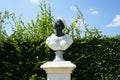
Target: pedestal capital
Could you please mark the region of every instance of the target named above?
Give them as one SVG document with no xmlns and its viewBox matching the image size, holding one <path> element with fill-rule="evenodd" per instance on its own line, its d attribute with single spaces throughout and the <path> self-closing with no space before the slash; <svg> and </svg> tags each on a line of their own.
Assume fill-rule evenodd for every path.
<svg viewBox="0 0 120 80">
<path fill-rule="evenodd" d="M 74 69 L 75 67 L 76 69 L 76 65 L 72 63 L 69 61 L 63 61 L 55 62 L 49 61 L 47 62 L 40 67 L 42 68 L 47 72 L 45 73 L 59 74 L 63 74 L 66 73 L 64 74 L 68 73 L 71 74 Z"/>
</svg>

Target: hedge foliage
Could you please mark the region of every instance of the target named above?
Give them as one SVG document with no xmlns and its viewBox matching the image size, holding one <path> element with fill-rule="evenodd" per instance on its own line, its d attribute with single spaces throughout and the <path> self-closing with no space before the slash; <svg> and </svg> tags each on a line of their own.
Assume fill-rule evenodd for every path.
<svg viewBox="0 0 120 80">
<path fill-rule="evenodd" d="M 118 37 L 110 38 L 108 38 L 108 37 L 100 39 L 96 38 L 94 38 L 90 40 L 81 39 L 79 40 L 75 40 L 73 44 L 66 52 L 65 56 L 67 60 L 71 60 L 72 62 L 76 64 L 77 68 L 76 68 L 73 73 L 73 77 L 74 79 L 72 80 L 119 80 L 120 78 L 120 35 L 118 39 Z"/>
<path fill-rule="evenodd" d="M 51 14 L 51 10 L 49 4 L 48 6 L 45 2 L 41 2 L 43 3 L 40 3 L 40 13 L 37 14 L 36 19 L 37 20 L 32 20 L 26 24 L 23 22 L 21 18 L 17 18 L 14 13 L 11 13 L 7 11 L 3 12 L 0 12 L 0 80 L 45 80 L 46 78 L 46 74 L 44 70 L 40 68 L 41 65 L 47 61 L 51 61 L 53 60 L 55 55 L 54 53 L 45 43 L 46 38 L 54 32 L 52 23 L 54 22 L 54 18 Z M 82 26 L 84 27 L 84 31 L 80 30 L 81 25 L 80 21 L 84 22 L 83 16 L 79 10 L 80 9 L 76 7 L 78 11 L 78 14 L 71 24 L 70 26 L 66 27 L 65 31 L 64 32 L 72 36 L 72 37 L 74 41 L 72 45 L 64 52 L 64 57 L 65 59 L 73 62 L 77 66 L 75 70 L 73 71 L 72 76 L 72 80 L 119 80 L 120 78 L 120 37 L 119 35 L 114 37 L 108 37 L 101 35 L 101 32 L 95 28 L 91 30 L 87 27 L 88 25 L 84 23 Z M 8 36 L 6 32 L 5 27 L 9 27 L 8 26 L 12 27 L 13 33 L 12 35 Z"/>
</svg>

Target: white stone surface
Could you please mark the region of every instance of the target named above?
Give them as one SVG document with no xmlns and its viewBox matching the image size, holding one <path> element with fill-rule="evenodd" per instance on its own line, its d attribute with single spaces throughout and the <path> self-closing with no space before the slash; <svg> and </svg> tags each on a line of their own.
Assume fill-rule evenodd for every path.
<svg viewBox="0 0 120 80">
<path fill-rule="evenodd" d="M 54 34 L 53 34 L 46 39 L 46 44 L 48 44 L 48 45 L 51 49 L 56 51 L 57 50 L 65 50 L 71 45 L 73 41 L 71 37 L 70 36 L 66 34 L 63 36 L 59 37 Z"/>
<path fill-rule="evenodd" d="M 71 74 L 74 69 L 76 66 L 77 65 L 75 65 L 69 61 L 65 61 L 53 62 L 50 61 L 46 63 L 41 66 L 41 68 L 42 68 L 46 71 L 47 75 L 47 80 L 71 80 Z"/>
<path fill-rule="evenodd" d="M 60 61 L 65 61 L 63 58 L 63 52 L 61 51 L 56 51 L 55 53 L 56 55 L 54 60 L 53 61 L 53 62 Z"/>
<path fill-rule="evenodd" d="M 71 78 L 70 74 L 48 74 L 47 79 L 48 80 L 71 80 Z"/>
</svg>

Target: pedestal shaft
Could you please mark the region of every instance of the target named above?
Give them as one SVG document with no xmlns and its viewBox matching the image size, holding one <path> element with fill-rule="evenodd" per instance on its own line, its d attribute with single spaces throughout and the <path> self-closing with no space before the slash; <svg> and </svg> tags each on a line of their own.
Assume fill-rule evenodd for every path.
<svg viewBox="0 0 120 80">
<path fill-rule="evenodd" d="M 71 80 L 71 75 L 69 74 L 47 74 L 47 80 Z"/>
</svg>

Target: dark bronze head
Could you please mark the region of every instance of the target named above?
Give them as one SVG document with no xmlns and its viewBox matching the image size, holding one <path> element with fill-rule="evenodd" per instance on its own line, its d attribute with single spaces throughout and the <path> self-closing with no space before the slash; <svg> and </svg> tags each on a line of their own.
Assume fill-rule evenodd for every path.
<svg viewBox="0 0 120 80">
<path fill-rule="evenodd" d="M 58 36 L 59 37 L 64 35 L 65 34 L 61 31 L 65 28 L 65 25 L 62 19 L 57 19 L 54 24 L 54 27 L 56 31 L 56 36 Z"/>
</svg>

